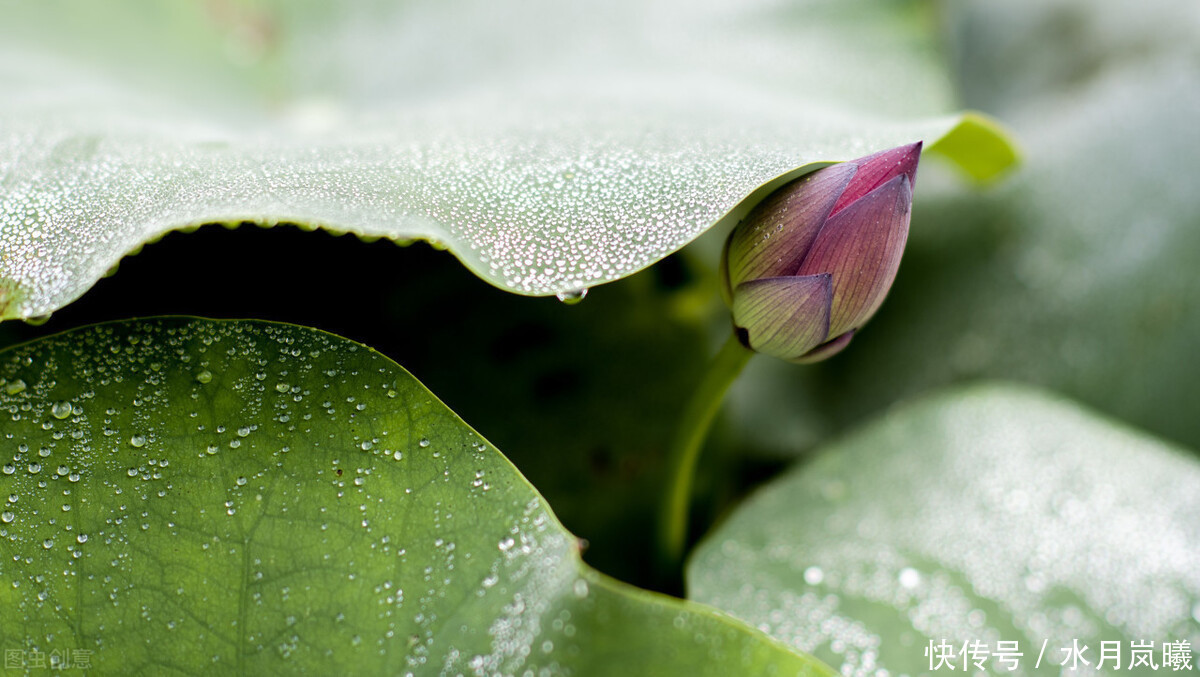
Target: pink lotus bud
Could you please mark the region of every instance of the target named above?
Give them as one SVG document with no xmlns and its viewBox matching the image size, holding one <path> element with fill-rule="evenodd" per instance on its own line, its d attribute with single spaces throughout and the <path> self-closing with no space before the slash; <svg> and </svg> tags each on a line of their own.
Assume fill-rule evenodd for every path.
<svg viewBox="0 0 1200 677">
<path fill-rule="evenodd" d="M 742 343 L 753 350 L 794 362 L 813 362 L 832 356 L 845 347 L 855 333 L 879 308 L 896 276 L 908 233 L 913 185 L 922 143 L 918 142 L 818 170 L 784 186 L 755 207 L 731 233 L 722 258 L 723 291 L 732 308 L 734 324 Z"/>
</svg>

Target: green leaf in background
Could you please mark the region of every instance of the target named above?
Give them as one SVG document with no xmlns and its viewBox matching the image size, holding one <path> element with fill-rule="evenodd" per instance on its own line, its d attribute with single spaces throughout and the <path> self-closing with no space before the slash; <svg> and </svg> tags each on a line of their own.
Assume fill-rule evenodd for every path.
<svg viewBox="0 0 1200 677">
<path fill-rule="evenodd" d="M 828 426 L 836 430 L 881 410 L 893 402 L 956 381 L 981 377 L 1020 380 L 1057 391 L 1155 433 L 1200 450 L 1200 368 L 1195 356 L 1200 334 L 1200 204 L 1196 191 L 1200 136 L 1200 11 L 1171 2 L 1128 3 L 1083 0 L 947 3 L 966 101 L 1010 121 L 1025 148 L 1023 168 L 994 193 L 969 195 L 943 188 L 922 166 L 906 257 L 886 305 L 846 354 L 814 369 L 758 369 L 735 389 L 734 419 L 744 423 L 738 433 L 781 454 L 801 450 Z M 803 421 L 796 412 L 815 412 Z"/>
<path fill-rule="evenodd" d="M 1014 159 L 1004 135 L 981 116 L 958 116 L 926 3 L 808 2 L 784 9 L 768 2 L 725 5 L 670 1 L 492 3 L 474 0 L 410 2 L 111 2 L 102 7 L 80 0 L 0 4 L 0 318 L 44 316 L 78 297 L 125 255 L 170 230 L 215 222 L 294 223 L 404 242 L 420 238 L 448 248 L 474 272 L 497 286 L 523 294 L 567 293 L 621 278 L 680 248 L 719 220 L 756 189 L 809 163 L 843 160 L 919 138 L 942 149 L 975 178 L 996 174 Z"/>
<path fill-rule="evenodd" d="M 850 674 L 914 674 L 930 672 L 924 651 L 930 639 L 955 644 L 978 640 L 996 650 L 998 641 L 1019 640 L 1021 672 L 1009 673 L 989 660 L 989 670 L 998 674 L 1059 674 L 1063 648 L 1076 639 L 1092 648 L 1086 656 L 1094 669 L 1102 641 L 1122 641 L 1129 661 L 1129 640 L 1163 642 L 1200 643 L 1200 467 L 1186 451 L 1114 424 L 1059 398 L 1014 386 L 984 385 L 953 391 L 906 406 L 834 444 L 753 496 L 700 545 L 689 565 L 689 597 L 723 609 Z M 1033 670 L 1044 639 L 1049 643 L 1040 670 Z"/>
<path fill-rule="evenodd" d="M 315 674 L 829 674 L 826 668 L 705 607 L 646 593 L 608 579 L 581 564 L 576 542 L 510 464 L 405 371 L 376 352 L 344 339 L 296 326 L 177 318 L 91 326 L 0 353 L 0 407 L 4 412 L 0 526 L 0 646 L 23 654 L 86 651 L 93 667 L 104 673 L 263 674 L 306 671 Z"/>
</svg>

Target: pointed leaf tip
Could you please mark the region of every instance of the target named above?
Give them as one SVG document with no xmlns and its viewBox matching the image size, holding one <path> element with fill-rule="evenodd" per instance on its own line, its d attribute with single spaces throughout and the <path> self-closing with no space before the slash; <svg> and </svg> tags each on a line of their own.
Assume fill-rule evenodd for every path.
<svg viewBox="0 0 1200 677">
<path fill-rule="evenodd" d="M 911 187 L 915 184 L 915 179 L 923 142 L 917 142 L 883 151 L 845 164 L 857 165 L 858 170 L 834 206 L 831 215 L 836 214 L 849 205 L 899 175 L 907 176 Z"/>
</svg>

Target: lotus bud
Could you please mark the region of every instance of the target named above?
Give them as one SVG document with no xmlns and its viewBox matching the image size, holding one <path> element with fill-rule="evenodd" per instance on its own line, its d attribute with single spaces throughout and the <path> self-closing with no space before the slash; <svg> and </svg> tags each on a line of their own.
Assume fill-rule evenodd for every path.
<svg viewBox="0 0 1200 677">
<path fill-rule="evenodd" d="M 793 362 L 815 362 L 829 357 L 844 349 L 858 329 L 878 310 L 895 278 L 909 230 L 912 190 L 922 143 L 918 142 L 818 170 L 786 185 L 762 201 L 736 226 L 726 243 L 722 261 L 723 293 L 732 310 L 734 327 L 742 343 L 753 350 Z"/>
</svg>

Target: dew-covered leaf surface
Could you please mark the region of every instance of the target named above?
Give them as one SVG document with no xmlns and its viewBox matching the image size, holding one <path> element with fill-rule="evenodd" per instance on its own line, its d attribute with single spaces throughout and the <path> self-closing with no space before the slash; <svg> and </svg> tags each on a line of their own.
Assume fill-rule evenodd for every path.
<svg viewBox="0 0 1200 677">
<path fill-rule="evenodd" d="M 995 651 L 999 641 L 1017 641 L 1024 655 L 1014 673 L 990 658 L 984 665 L 999 674 L 1117 674 L 1111 661 L 1097 672 L 1102 641 L 1123 643 L 1121 675 L 1131 659 L 1130 641 L 1155 641 L 1155 664 L 1161 664 L 1163 641 L 1200 643 L 1200 465 L 1185 451 L 1116 425 L 1066 401 L 1024 388 L 985 384 L 940 395 L 904 407 L 836 443 L 752 497 L 702 543 L 689 565 L 689 597 L 724 609 L 801 650 L 814 653 L 847 675 L 917 675 L 931 672 L 924 651 L 930 639 L 959 647 L 974 640 Z M 1059 668 L 1074 640 L 1091 648 L 1077 670 Z M 1039 669 L 1034 669 L 1044 641 L 1048 643 Z"/>
<path fill-rule="evenodd" d="M 176 318 L 93 326 L 10 349 L 0 355 L 0 407 L 4 415 L 0 483 L 0 644 L 27 662 L 54 652 L 87 660 L 105 674 L 588 674 L 826 674 L 822 666 L 705 607 L 635 590 L 598 574 L 580 563 L 577 540 L 564 530 L 535 491 L 504 458 L 400 367 L 370 349 L 332 335 L 288 325 Z"/>
<path fill-rule="evenodd" d="M 769 2 L 574 2 L 494 3 L 472 0 L 409 2 L 113 2 L 100 9 L 83 1 L 0 4 L 0 318 L 42 316 L 77 298 L 126 254 L 170 230 L 214 222 L 290 222 L 400 241 L 423 239 L 448 247 L 473 271 L 495 285 L 521 294 L 551 295 L 618 279 L 667 255 L 705 231 L 761 185 L 810 162 L 843 160 L 921 138 L 981 179 L 1013 162 L 1004 136 L 982 118 L 957 116 L 931 13 L 922 3 L 808 2 L 786 9 Z"/>
</svg>

